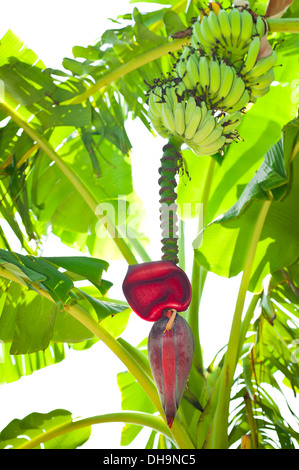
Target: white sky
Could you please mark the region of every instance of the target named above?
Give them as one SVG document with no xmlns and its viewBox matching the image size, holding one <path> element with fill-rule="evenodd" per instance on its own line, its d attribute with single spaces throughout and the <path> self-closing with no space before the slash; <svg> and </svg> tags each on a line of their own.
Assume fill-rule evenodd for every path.
<svg viewBox="0 0 299 470">
<path fill-rule="evenodd" d="M 22 418 L 32 412 L 48 412 L 59 407 L 71 411 L 74 417 L 86 417 L 121 410 L 120 396 L 116 382 L 116 373 L 126 369 L 104 344 L 98 343 L 89 350 L 80 352 L 70 351 L 68 359 L 57 365 L 48 367 L 16 382 L 0 387 L 0 430 L 15 418 Z M 12 0 L 1 4 L 0 38 L 10 29 L 38 54 L 47 66 L 62 68 L 61 64 L 64 57 L 72 57 L 72 46 L 77 45 L 87 45 L 95 43 L 105 30 L 114 26 L 107 18 L 116 18 L 117 14 L 123 14 L 133 10 L 134 5 L 130 5 L 128 0 L 79 0 L 52 0 L 48 3 L 37 0 Z M 239 278 L 231 281 L 210 276 L 207 282 L 206 291 L 202 302 L 204 317 L 200 319 L 202 347 L 207 353 L 207 364 L 213 356 L 227 341 Z M 151 195 L 151 182 L 157 180 L 157 173 L 163 140 L 152 137 L 142 126 L 137 123 L 128 126 L 129 137 L 133 145 L 132 156 L 135 189 L 145 204 L 149 223 L 157 217 L 157 201 Z M 119 448 L 121 424 L 101 424 L 93 427 L 92 435 L 84 448 L 113 449 Z M 124 337 L 135 345 L 147 335 L 152 324 L 141 320 L 134 315 Z M 113 263 L 106 277 L 116 283 L 109 295 L 122 299 L 121 283 L 127 268 L 125 262 Z M 65 255 L 73 252 L 62 247 L 56 241 L 47 246 L 44 255 Z M 134 449 L 144 448 L 144 440 L 149 434 L 150 430 L 144 430 L 140 438 L 135 440 L 130 447 Z M 153 258 L 159 258 L 160 252 L 157 243 L 160 239 L 160 233 L 152 237 L 154 241 L 150 248 Z M 194 226 L 190 225 L 187 236 L 192 241 L 196 234 Z M 187 261 L 187 270 L 190 274 L 190 257 Z M 226 306 L 223 305 L 223 293 L 227 302 Z M 151 164 L 154 157 L 157 166 Z M 152 6 L 146 5 L 147 12 Z M 136 5 L 142 12 L 142 6 Z"/>
</svg>

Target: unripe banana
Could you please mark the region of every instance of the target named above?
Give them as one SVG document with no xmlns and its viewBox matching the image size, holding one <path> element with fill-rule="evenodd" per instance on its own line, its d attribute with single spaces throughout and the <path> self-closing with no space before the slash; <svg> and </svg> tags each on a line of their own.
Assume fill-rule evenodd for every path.
<svg viewBox="0 0 299 470">
<path fill-rule="evenodd" d="M 224 47 L 226 46 L 224 41 L 223 38 L 222 32 L 220 27 L 218 19 L 214 11 L 211 11 L 208 17 L 208 22 L 210 30 L 213 34 L 214 35 L 216 40 L 215 42 L 219 41 L 220 44 Z"/>
<path fill-rule="evenodd" d="M 181 82 L 177 84 L 176 87 L 177 94 L 181 97 L 183 97 L 184 94 L 186 90 L 186 87 L 183 82 Z"/>
<path fill-rule="evenodd" d="M 256 30 L 259 35 L 260 39 L 261 38 L 265 35 L 267 31 L 266 30 L 266 25 L 262 17 L 260 16 L 259 15 L 256 19 L 255 26 Z"/>
<path fill-rule="evenodd" d="M 247 56 L 245 60 L 244 65 L 241 70 L 242 75 L 246 74 L 246 73 L 250 72 L 256 63 L 260 49 L 260 39 L 257 35 L 251 41 L 248 49 Z"/>
<path fill-rule="evenodd" d="M 213 47 L 213 43 L 208 42 L 204 36 L 203 35 L 201 29 L 201 23 L 198 21 L 196 21 L 193 25 L 192 31 L 192 35 L 191 39 L 195 38 L 195 45 L 196 43 L 196 42 L 209 49 L 212 47 Z M 193 46 L 196 47 L 196 46 L 197 45 Z"/>
<path fill-rule="evenodd" d="M 229 66 L 228 66 L 223 62 L 221 62 L 220 67 L 221 78 L 221 82 L 220 87 L 214 100 L 215 101 L 222 99 L 223 99 L 227 96 L 231 89 L 234 81 L 235 76 L 235 72 L 233 68 Z"/>
<path fill-rule="evenodd" d="M 202 121 L 202 109 L 198 106 L 196 106 L 192 116 L 186 124 L 186 127 L 184 135 L 185 139 L 189 140 L 192 139 L 199 126 Z"/>
<path fill-rule="evenodd" d="M 183 102 L 179 102 L 175 105 L 174 112 L 175 130 L 178 135 L 182 135 L 184 133 L 185 129 L 185 106 Z"/>
<path fill-rule="evenodd" d="M 209 114 L 208 114 L 205 119 L 202 123 L 197 131 L 194 135 L 192 139 L 192 142 L 199 144 L 200 143 L 212 132 L 215 127 L 216 123 L 215 117 Z"/>
<path fill-rule="evenodd" d="M 241 77 L 236 77 L 234 80 L 232 87 L 229 93 L 224 100 L 223 100 L 221 104 L 221 108 L 225 108 L 229 110 L 234 106 L 237 104 L 243 93 L 245 89 L 245 84 Z"/>
<path fill-rule="evenodd" d="M 187 62 L 186 67 L 189 80 L 190 79 L 192 86 L 191 88 L 193 88 L 197 86 L 200 81 L 200 77 L 198 67 L 198 61 L 196 58 L 194 61 L 194 58 L 195 54 L 192 54 L 189 58 Z"/>
<path fill-rule="evenodd" d="M 217 17 L 219 22 L 223 37 L 226 44 L 229 48 L 232 47 L 231 30 L 231 26 L 229 21 L 228 14 L 225 9 L 221 9 L 219 12 Z"/>
<path fill-rule="evenodd" d="M 238 44 L 238 48 L 243 49 L 251 38 L 253 33 L 253 26 L 254 28 L 253 22 L 253 18 L 251 14 L 245 9 L 244 9 L 241 16 L 242 20 L 240 36 L 240 40 Z"/>
<path fill-rule="evenodd" d="M 182 80 L 182 82 L 186 88 L 187 89 L 192 89 L 194 85 L 193 86 L 192 74 L 188 73 L 187 68 L 187 63 L 189 59 L 188 58 L 190 54 L 189 47 L 185 47 L 179 59 L 176 64 L 175 69 L 176 73 Z"/>
<path fill-rule="evenodd" d="M 253 88 L 251 91 L 251 97 L 254 98 L 259 98 L 263 96 L 270 91 L 270 86 L 265 87 L 260 89 Z"/>
<path fill-rule="evenodd" d="M 201 146 L 205 146 L 210 145 L 216 141 L 222 136 L 223 132 L 223 127 L 219 125 L 217 125 L 209 135 L 209 136 L 204 139 L 200 144 Z"/>
<path fill-rule="evenodd" d="M 200 83 L 202 87 L 204 90 L 209 88 L 210 83 L 210 79 L 209 64 L 206 57 L 205 56 L 201 56 L 199 59 L 198 69 L 199 71 Z"/>
<path fill-rule="evenodd" d="M 261 86 L 264 87 L 271 85 L 275 78 L 275 76 L 273 68 L 272 67 L 269 71 L 264 74 L 256 78 L 251 79 L 247 81 L 248 86 L 251 87 Z"/>
<path fill-rule="evenodd" d="M 231 9 L 228 16 L 230 21 L 231 27 L 232 45 L 237 48 L 237 44 L 238 44 L 241 31 L 241 14 L 239 10 L 235 8 Z"/>
<path fill-rule="evenodd" d="M 206 105 L 205 101 L 202 101 L 201 104 L 201 121 L 202 123 L 205 119 L 208 113 L 209 112 L 211 115 L 211 111 L 209 111 L 208 110 Z"/>
<path fill-rule="evenodd" d="M 222 136 L 211 144 L 206 146 L 199 145 L 195 145 L 191 147 L 194 152 L 198 155 L 200 156 L 207 155 L 212 155 L 216 153 L 217 151 L 221 149 L 226 142 L 226 137 L 222 135 Z"/>
<path fill-rule="evenodd" d="M 229 111 L 231 113 L 241 110 L 247 106 L 250 100 L 250 96 L 248 90 L 245 89 L 242 95 L 235 105 L 230 108 Z"/>
<path fill-rule="evenodd" d="M 196 101 L 194 97 L 190 97 L 187 102 L 186 104 L 185 111 L 185 122 L 186 128 L 192 118 L 194 112 L 196 108 Z"/>
<path fill-rule="evenodd" d="M 163 138 L 167 138 L 171 137 L 172 133 L 167 129 L 163 126 L 162 122 L 160 120 L 160 123 L 154 123 L 152 122 L 154 128 L 159 135 Z"/>
<path fill-rule="evenodd" d="M 162 103 L 158 101 L 161 101 L 161 99 L 158 95 L 158 93 L 156 90 L 162 89 L 157 87 L 155 89 L 150 92 L 149 97 L 148 106 L 149 104 L 149 110 L 155 118 L 161 118 L 162 104 Z"/>
<path fill-rule="evenodd" d="M 275 50 L 274 51 L 273 49 L 272 54 L 257 61 L 256 65 L 253 67 L 249 73 L 245 75 L 245 79 L 250 79 L 255 77 L 259 77 L 267 72 L 275 63 L 277 59 L 277 54 Z"/>
<path fill-rule="evenodd" d="M 218 61 L 216 60 L 211 60 L 209 65 L 210 71 L 210 84 L 209 91 L 212 96 L 216 94 L 219 90 L 221 77 L 220 72 L 220 65 Z"/>
<path fill-rule="evenodd" d="M 173 86 L 166 86 L 165 91 L 165 100 L 169 106 L 170 108 L 174 109 L 178 101 L 176 93 L 176 88 Z"/>
<path fill-rule="evenodd" d="M 209 26 L 208 17 L 206 16 L 204 16 L 200 24 L 202 36 L 203 36 L 207 43 L 213 44 L 217 41 L 215 41 L 215 37 L 213 33 L 210 29 Z"/>
<path fill-rule="evenodd" d="M 177 62 L 175 68 L 176 72 L 180 78 L 183 78 L 186 72 L 186 62 L 185 58 L 181 57 L 180 58 Z"/>
<path fill-rule="evenodd" d="M 174 116 L 172 110 L 167 103 L 163 103 L 162 106 L 162 114 L 161 116 L 163 125 L 173 134 L 175 134 L 176 131 L 175 124 Z"/>
</svg>

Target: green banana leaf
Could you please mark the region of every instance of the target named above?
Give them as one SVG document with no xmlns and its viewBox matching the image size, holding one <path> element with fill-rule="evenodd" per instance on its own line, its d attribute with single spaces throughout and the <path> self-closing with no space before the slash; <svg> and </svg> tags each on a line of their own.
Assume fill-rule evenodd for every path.
<svg viewBox="0 0 299 470">
<path fill-rule="evenodd" d="M 93 178 L 93 188 L 101 187 L 101 196 L 95 188 L 95 196 L 99 203 L 104 200 L 114 199 L 119 195 L 127 195 L 132 193 L 131 167 L 123 157 L 128 154 L 131 146 L 124 127 L 125 109 L 112 88 L 97 98 L 97 106 L 92 109 L 89 101 L 82 104 L 66 105 L 60 103 L 83 91 L 85 87 L 82 81 L 64 73 L 60 82 L 57 78 L 57 71 L 47 70 L 42 62 L 35 63 L 37 58 L 35 54 L 23 44 L 10 30 L 2 39 L 1 46 L 3 51 L 0 74 L 5 86 L 5 98 L 12 108 L 18 107 L 18 114 L 26 120 L 30 118 L 31 125 L 44 134 L 54 149 L 60 148 L 61 156 L 70 155 L 70 165 L 74 157 L 74 149 L 79 160 L 73 169 L 79 177 L 85 173 L 86 183 L 90 188 L 90 179 Z M 49 224 L 53 223 L 60 235 L 64 233 L 59 221 L 39 218 L 39 211 L 50 209 L 52 214 L 60 212 L 59 203 L 67 203 L 66 212 L 61 214 L 61 219 L 68 215 L 67 222 L 71 219 L 79 222 L 83 214 L 92 219 L 92 232 L 87 231 L 88 222 L 82 225 L 80 230 L 72 231 L 72 243 L 77 242 L 74 234 L 78 231 L 78 239 L 85 232 L 85 239 L 90 232 L 94 235 L 94 240 L 88 245 L 100 247 L 100 243 L 95 239 L 94 230 L 97 219 L 84 202 L 60 171 L 56 174 L 50 159 L 37 150 L 32 139 L 19 130 L 19 126 L 9 120 L 8 124 L 0 129 L 1 154 L 0 167 L 0 192 L 2 200 L 1 209 L 2 215 L 8 222 L 18 237 L 23 247 L 29 251 L 27 243 L 31 238 L 39 240 L 42 234 L 46 234 Z M 50 169 L 51 176 L 48 181 L 55 189 L 45 208 L 37 183 L 41 170 Z M 17 212 L 20 216 L 27 233 L 25 238 L 16 219 Z M 114 168 L 115 179 L 107 181 L 107 172 Z M 66 243 L 70 241 L 70 233 L 65 233 Z M 73 190 L 71 202 L 66 194 Z M 49 185 L 44 185 L 42 196 Z M 61 180 L 61 184 L 56 187 L 54 183 Z"/>
<path fill-rule="evenodd" d="M 22 419 L 15 419 L 8 424 L 0 433 L 0 449 L 15 449 L 24 444 L 30 439 L 36 438 L 60 425 L 71 423 L 73 421 L 72 414 L 66 410 L 59 409 L 46 413 L 32 413 Z M 43 447 L 39 444 L 37 448 L 54 449 L 75 449 L 82 446 L 89 438 L 91 433 L 91 426 L 87 426 L 56 437 L 44 443 Z"/>
<path fill-rule="evenodd" d="M 283 149 L 280 141 L 266 154 L 264 161 L 255 175 L 245 188 L 238 200 L 227 212 L 220 216 L 207 226 L 204 232 L 202 246 L 196 250 L 196 259 L 204 268 L 222 276 L 229 277 L 235 276 L 242 271 L 253 228 L 259 212 L 264 200 L 272 199 L 272 203 L 263 228 L 257 249 L 251 276 L 250 291 L 259 292 L 262 288 L 263 279 L 269 274 L 279 269 L 294 263 L 298 256 L 299 219 L 296 209 L 299 202 L 299 166 L 298 159 L 292 154 L 292 150 L 298 140 L 298 121 L 293 121 L 284 129 L 284 137 L 286 144 Z M 196 239 L 194 244 L 196 248 Z"/>
<path fill-rule="evenodd" d="M 3 357 L 0 366 L 1 382 L 10 382 L 41 368 L 61 361 L 64 357 L 64 348 L 62 343 L 77 344 L 77 349 L 83 349 L 91 346 L 97 339 L 89 330 L 69 314 L 64 311 L 63 307 L 68 304 L 75 304 L 81 307 L 95 320 L 101 323 L 115 339 L 122 334 L 128 322 L 130 311 L 127 304 L 107 298 L 106 295 L 112 283 L 102 279 L 102 273 L 109 267 L 106 261 L 81 256 L 75 257 L 57 257 L 39 258 L 31 256 L 27 256 L 0 250 L 0 267 L 5 269 L 0 286 L 0 339 L 4 349 L 2 353 Z M 76 287 L 74 283 L 79 280 L 89 281 L 89 286 Z M 48 293 L 49 299 L 39 294 L 38 288 Z M 6 271 L 9 275 L 8 279 L 4 277 Z M 24 360 L 12 358 L 22 356 Z M 14 278 L 15 282 L 9 280 L 10 276 Z"/>
<path fill-rule="evenodd" d="M 30 375 L 34 372 L 48 366 L 56 364 L 65 359 L 65 345 L 61 343 L 56 343 L 50 342 L 50 345 L 45 350 L 41 350 L 30 354 L 12 355 L 11 353 L 11 342 L 3 343 L 1 341 L 0 348 L 0 385 L 10 383 L 18 380 L 22 377 Z"/>
</svg>

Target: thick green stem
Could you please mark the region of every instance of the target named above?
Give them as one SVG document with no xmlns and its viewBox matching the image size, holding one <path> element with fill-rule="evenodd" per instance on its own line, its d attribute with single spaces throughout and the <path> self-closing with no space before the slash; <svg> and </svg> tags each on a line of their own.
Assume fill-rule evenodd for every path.
<svg viewBox="0 0 299 470">
<path fill-rule="evenodd" d="M 54 150 L 49 143 L 31 124 L 27 122 L 12 108 L 6 102 L 0 102 L 0 109 L 13 119 L 19 126 L 21 128 L 27 133 L 50 158 L 51 160 L 55 162 L 62 172 L 69 180 L 85 201 L 95 215 L 97 214 L 97 210 L 98 202 L 91 192 L 69 165 L 66 164 L 62 159 Z M 105 225 L 107 230 L 125 259 L 130 264 L 137 264 L 137 260 L 129 247 L 123 238 L 119 234 L 113 222 L 106 217 L 105 218 Z"/>
<path fill-rule="evenodd" d="M 254 228 L 247 254 L 237 299 L 229 340 L 221 375 L 221 379 L 218 399 L 218 403 L 214 419 L 212 434 L 211 445 L 212 449 L 220 449 L 227 448 L 228 442 L 227 430 L 230 398 L 230 393 L 238 357 L 241 323 L 241 319 L 246 295 L 250 280 L 251 272 L 254 260 L 256 250 L 264 223 L 266 219 L 272 200 L 263 202 L 261 209 Z"/>
<path fill-rule="evenodd" d="M 162 238 L 162 260 L 170 260 L 177 264 L 179 262 L 178 253 L 178 223 L 176 197 L 177 199 L 176 190 L 177 183 L 176 180 L 176 176 L 178 169 L 178 160 L 180 156 L 179 152 L 181 145 L 181 141 L 175 138 L 171 138 L 168 143 L 163 148 L 163 154 L 161 158 L 161 165 L 159 169 L 160 177 L 158 182 L 160 186 L 160 214 Z"/>
<path fill-rule="evenodd" d="M 259 447 L 258 436 L 257 428 L 253 413 L 252 405 L 250 397 L 247 391 L 244 396 L 244 399 L 246 410 L 248 422 L 250 428 L 251 434 L 251 438 L 253 446 L 253 449 L 257 449 Z"/>
<path fill-rule="evenodd" d="M 30 440 L 20 445 L 17 449 L 32 449 L 54 438 L 70 432 L 97 424 L 105 423 L 118 422 L 129 423 L 143 426 L 147 426 L 163 434 L 171 440 L 174 440 L 167 426 L 161 417 L 154 416 L 150 414 L 140 412 L 122 411 L 123 412 L 110 413 L 91 417 L 65 423 L 47 431 L 43 432 Z"/>
<path fill-rule="evenodd" d="M 194 258 L 192 270 L 191 284 L 192 286 L 192 299 L 186 316 L 186 320 L 187 320 L 193 333 L 195 344 L 194 359 L 196 363 L 197 368 L 203 371 L 204 366 L 199 334 L 199 308 L 205 281 L 208 272 L 204 270 Z"/>
<path fill-rule="evenodd" d="M 268 29 L 269 27 L 269 32 L 294 32 L 298 33 L 299 31 L 299 19 L 297 18 L 275 18 L 271 19 L 267 19 Z"/>
</svg>

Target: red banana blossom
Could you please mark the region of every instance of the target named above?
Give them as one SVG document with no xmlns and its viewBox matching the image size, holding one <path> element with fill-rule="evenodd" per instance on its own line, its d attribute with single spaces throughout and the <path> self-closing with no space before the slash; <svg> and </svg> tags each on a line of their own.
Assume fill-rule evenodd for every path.
<svg viewBox="0 0 299 470">
<path fill-rule="evenodd" d="M 168 426 L 171 428 L 172 424 L 180 403 L 191 368 L 194 351 L 194 340 L 192 332 L 188 324 L 184 318 L 177 314 L 175 318 L 172 326 L 169 330 L 167 327 L 169 319 L 167 314 L 154 323 L 148 338 L 148 351 L 150 364 L 154 379 L 157 387 L 161 402 L 166 418 Z"/>
<path fill-rule="evenodd" d="M 129 266 L 126 276 L 123 283 L 123 291 L 126 298 L 133 311 L 142 318 L 148 321 L 155 321 L 161 318 L 164 310 L 174 309 L 180 312 L 187 309 L 191 301 L 192 290 L 190 282 L 184 271 L 180 268 L 172 261 L 163 260 Z"/>
<path fill-rule="evenodd" d="M 148 351 L 150 364 L 168 426 L 171 427 L 182 397 L 192 364 L 194 349 L 194 340 L 192 332 L 187 322 L 177 312 L 186 311 L 191 301 L 192 292 L 190 282 L 184 271 L 177 266 L 173 261 L 161 260 L 162 261 L 149 262 L 138 265 L 129 266 L 128 271 L 123 283 L 123 291 L 126 298 L 133 311 L 145 320 L 154 322 L 148 338 Z"/>
</svg>

